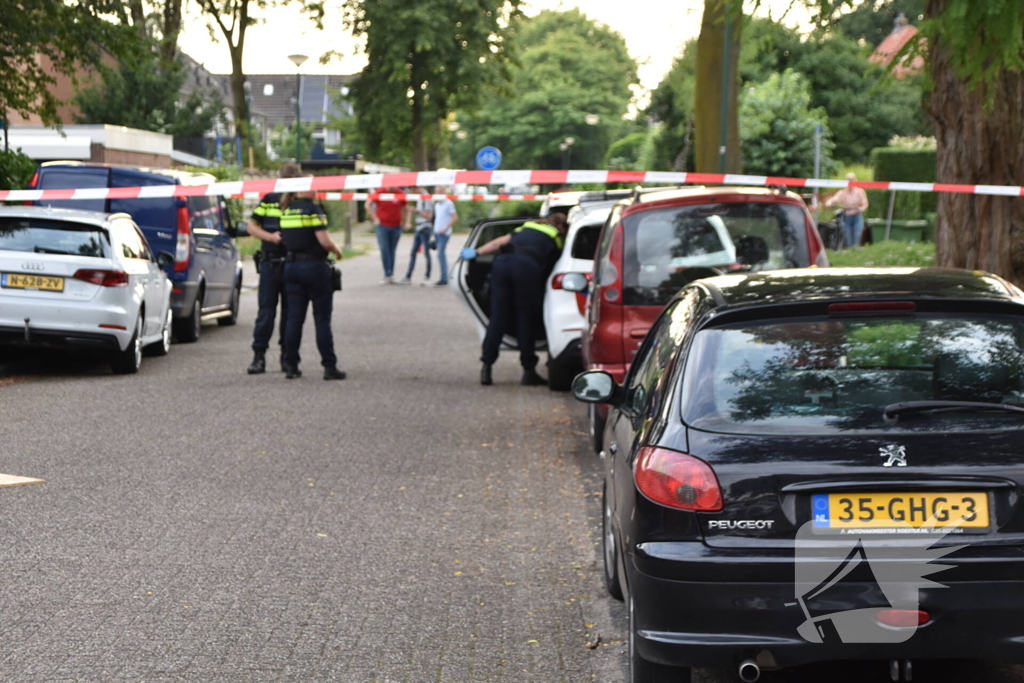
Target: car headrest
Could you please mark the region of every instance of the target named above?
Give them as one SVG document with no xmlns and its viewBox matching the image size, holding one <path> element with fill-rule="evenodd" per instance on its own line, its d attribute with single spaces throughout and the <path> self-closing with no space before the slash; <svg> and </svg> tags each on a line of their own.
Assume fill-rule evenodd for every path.
<svg viewBox="0 0 1024 683">
<path fill-rule="evenodd" d="M 947 354 L 937 356 L 934 363 L 933 374 L 935 397 L 940 400 L 954 400 L 1000 402 L 1013 389 L 1014 377 L 1010 367 L 994 363 L 978 362 L 962 354 Z"/>
<path fill-rule="evenodd" d="M 763 238 L 756 236 L 743 236 L 734 240 L 736 252 L 736 258 L 737 262 L 744 265 L 753 266 L 767 262 L 770 257 L 768 245 Z"/>
</svg>

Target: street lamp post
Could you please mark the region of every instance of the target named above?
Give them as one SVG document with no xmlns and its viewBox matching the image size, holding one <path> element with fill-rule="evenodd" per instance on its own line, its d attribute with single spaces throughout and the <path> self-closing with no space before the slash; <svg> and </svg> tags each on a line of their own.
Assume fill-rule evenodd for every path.
<svg viewBox="0 0 1024 683">
<path fill-rule="evenodd" d="M 301 110 L 300 106 L 301 90 L 301 73 L 299 70 L 308 57 L 302 54 L 293 54 L 288 57 L 295 65 L 297 69 L 297 86 L 295 102 L 296 102 L 296 123 L 295 127 L 296 141 L 296 163 L 301 165 Z"/>
<path fill-rule="evenodd" d="M 600 116 L 596 114 L 588 114 L 584 120 L 590 129 L 589 151 L 590 155 L 590 168 L 595 170 L 595 133 L 597 124 L 600 122 Z"/>
<path fill-rule="evenodd" d="M 574 137 L 568 135 L 559 146 L 559 148 L 563 153 L 563 166 L 567 169 L 571 168 L 571 150 L 576 141 Z"/>
</svg>

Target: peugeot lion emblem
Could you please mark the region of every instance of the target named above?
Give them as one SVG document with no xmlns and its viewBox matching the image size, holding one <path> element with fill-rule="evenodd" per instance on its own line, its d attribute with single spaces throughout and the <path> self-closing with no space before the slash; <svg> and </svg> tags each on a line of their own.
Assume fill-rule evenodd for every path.
<svg viewBox="0 0 1024 683">
<path fill-rule="evenodd" d="M 879 455 L 883 457 L 887 457 L 887 461 L 882 465 L 885 467 L 891 467 L 895 464 L 897 466 L 904 467 L 907 465 L 906 458 L 906 451 L 904 446 L 890 445 L 879 448 Z"/>
</svg>

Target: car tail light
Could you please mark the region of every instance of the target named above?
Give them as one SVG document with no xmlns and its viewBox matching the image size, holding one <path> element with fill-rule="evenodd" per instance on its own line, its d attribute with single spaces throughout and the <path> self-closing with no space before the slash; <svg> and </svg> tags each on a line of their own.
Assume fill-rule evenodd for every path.
<svg viewBox="0 0 1024 683">
<path fill-rule="evenodd" d="M 179 272 L 186 271 L 189 265 L 191 252 L 191 241 L 192 237 L 190 227 L 190 218 L 187 206 L 178 207 L 177 236 L 174 266 L 174 271 Z"/>
<path fill-rule="evenodd" d="M 916 627 L 930 622 L 930 616 L 928 612 L 921 610 L 884 609 L 876 613 L 876 619 L 883 624 L 896 627 Z"/>
<path fill-rule="evenodd" d="M 565 273 L 558 273 L 553 277 L 551 287 L 552 285 L 552 289 L 559 290 L 563 289 L 562 283 Z"/>
<path fill-rule="evenodd" d="M 838 303 L 829 305 L 828 310 L 829 314 L 840 313 L 861 313 L 884 312 L 912 312 L 916 310 L 916 303 L 912 302 L 856 302 L 852 303 Z"/>
<path fill-rule="evenodd" d="M 127 273 L 119 271 L 88 269 L 80 269 L 72 276 L 76 279 L 81 280 L 105 287 L 121 287 L 128 286 L 129 278 Z"/>
<path fill-rule="evenodd" d="M 28 189 L 36 189 L 38 182 L 39 178 L 39 174 L 37 170 L 33 175 L 28 185 Z"/>
<path fill-rule="evenodd" d="M 678 509 L 695 511 L 714 512 L 722 510 L 724 506 L 721 489 L 715 473 L 707 463 L 689 454 L 653 447 L 646 447 L 641 449 L 634 468 L 634 476 L 638 488 L 646 497 L 659 504 Z"/>
</svg>

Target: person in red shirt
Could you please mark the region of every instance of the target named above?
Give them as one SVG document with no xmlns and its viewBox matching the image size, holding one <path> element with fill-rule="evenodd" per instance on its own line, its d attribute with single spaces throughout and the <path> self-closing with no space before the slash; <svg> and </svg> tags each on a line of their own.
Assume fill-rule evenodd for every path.
<svg viewBox="0 0 1024 683">
<path fill-rule="evenodd" d="M 384 272 L 384 278 L 380 281 L 381 285 L 394 283 L 393 274 L 397 247 L 402 230 L 407 218 L 407 202 L 403 200 L 388 200 L 374 199 L 367 203 L 367 210 L 376 227 L 376 234 L 381 255 Z M 404 189 L 395 189 L 390 192 L 404 192 Z"/>
</svg>

